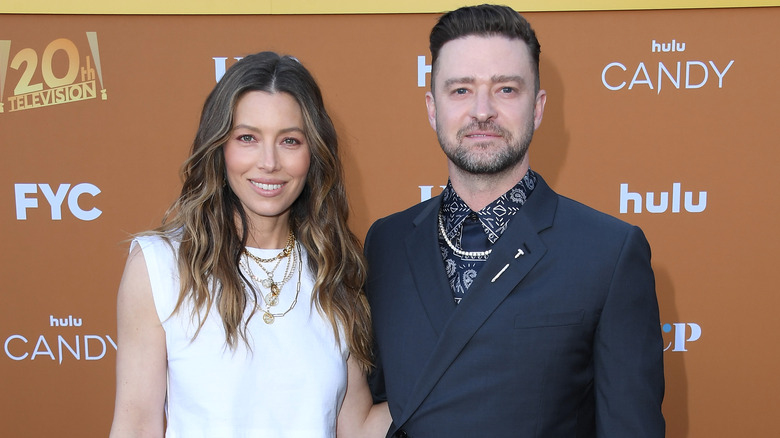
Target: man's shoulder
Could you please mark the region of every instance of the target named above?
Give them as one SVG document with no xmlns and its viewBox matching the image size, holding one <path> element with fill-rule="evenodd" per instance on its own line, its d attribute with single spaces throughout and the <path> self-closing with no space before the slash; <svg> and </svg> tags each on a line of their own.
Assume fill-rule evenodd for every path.
<svg viewBox="0 0 780 438">
<path fill-rule="evenodd" d="M 554 225 L 559 226 L 565 225 L 580 228 L 605 228 L 609 230 L 628 230 L 634 226 L 616 217 L 573 199 L 558 193 L 554 190 L 540 177 L 540 181 L 534 193 L 539 193 L 541 198 L 534 200 L 532 195 L 528 206 L 540 210 L 541 217 L 546 217 L 554 211 Z"/>
<path fill-rule="evenodd" d="M 590 252 L 596 250 L 587 242 L 598 242 L 598 251 L 618 250 L 629 242 L 649 249 L 649 244 L 643 231 L 639 227 L 577 201 L 559 195 L 558 211 L 555 217 L 554 225 L 550 230 L 569 240 L 572 245 L 587 244 Z"/>
<path fill-rule="evenodd" d="M 633 226 L 627 222 L 616 217 L 585 204 L 581 202 L 562 195 L 558 195 L 559 201 L 559 212 L 564 218 L 568 217 L 591 224 L 597 223 L 607 227 L 620 229 L 625 228 L 629 228 Z"/>
</svg>

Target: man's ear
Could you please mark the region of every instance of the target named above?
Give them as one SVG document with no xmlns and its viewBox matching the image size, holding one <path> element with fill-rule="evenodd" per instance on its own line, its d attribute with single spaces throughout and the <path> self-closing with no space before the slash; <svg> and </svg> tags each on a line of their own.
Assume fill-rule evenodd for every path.
<svg viewBox="0 0 780 438">
<path fill-rule="evenodd" d="M 436 130 L 436 110 L 435 101 L 432 92 L 428 91 L 425 95 L 425 100 L 426 104 L 429 123 L 434 130 Z"/>
<path fill-rule="evenodd" d="M 542 121 L 543 117 L 544 110 L 546 102 L 547 94 L 545 90 L 539 90 L 536 97 L 534 109 L 534 130 L 538 129 Z"/>
</svg>

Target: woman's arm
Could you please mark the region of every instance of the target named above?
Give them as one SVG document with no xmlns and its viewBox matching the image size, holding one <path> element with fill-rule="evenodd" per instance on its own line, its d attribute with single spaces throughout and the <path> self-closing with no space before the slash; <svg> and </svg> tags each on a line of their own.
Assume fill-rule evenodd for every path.
<svg viewBox="0 0 780 438">
<path fill-rule="evenodd" d="M 119 288 L 117 302 L 117 332 L 118 338 L 115 412 L 110 437 L 117 438 L 164 437 L 163 425 L 164 409 L 167 381 L 167 366 L 165 334 L 156 312 L 148 273 L 143 253 L 138 245 L 134 246 L 128 258 Z"/>
<path fill-rule="evenodd" d="M 338 417 L 337 438 L 384 438 L 392 422 L 387 402 L 373 404 L 365 373 L 361 369 L 357 362 L 351 356 L 348 360 L 348 378 L 346 394 Z"/>
</svg>

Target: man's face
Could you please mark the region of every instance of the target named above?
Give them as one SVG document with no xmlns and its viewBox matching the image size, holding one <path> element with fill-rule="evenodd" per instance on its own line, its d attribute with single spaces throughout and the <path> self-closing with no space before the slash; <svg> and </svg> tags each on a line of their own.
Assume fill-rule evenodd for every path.
<svg viewBox="0 0 780 438">
<path fill-rule="evenodd" d="M 426 102 L 430 124 L 435 129 L 442 148 L 451 162 L 460 169 L 469 173 L 480 175 L 497 174 L 527 161 L 526 153 L 534 132 L 541 123 L 546 97 L 544 90 L 535 93 L 535 74 L 528 48 L 522 40 L 496 36 L 469 36 L 447 42 L 440 50 L 434 80 L 434 93 L 426 93 Z"/>
</svg>

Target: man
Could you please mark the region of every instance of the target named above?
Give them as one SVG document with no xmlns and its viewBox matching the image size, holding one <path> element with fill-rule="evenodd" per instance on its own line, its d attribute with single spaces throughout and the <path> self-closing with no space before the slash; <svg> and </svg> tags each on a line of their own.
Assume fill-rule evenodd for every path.
<svg viewBox="0 0 780 438">
<path fill-rule="evenodd" d="M 659 315 L 647 241 L 639 229 L 556 194 L 529 166 L 528 146 L 542 119 L 547 93 L 539 88 L 539 45 L 533 30 L 523 17 L 507 7 L 484 5 L 464 8 L 443 15 L 431 33 L 432 73 L 431 92 L 425 94 L 429 120 L 448 159 L 449 182 L 442 195 L 374 223 L 365 241 L 370 271 L 366 289 L 372 309 L 377 347 L 377 368 L 371 381 L 376 400 L 388 399 L 394 423 L 387 436 L 423 438 L 484 437 L 611 437 L 628 438 L 664 436 L 665 425 L 661 410 L 664 387 Z"/>
</svg>

